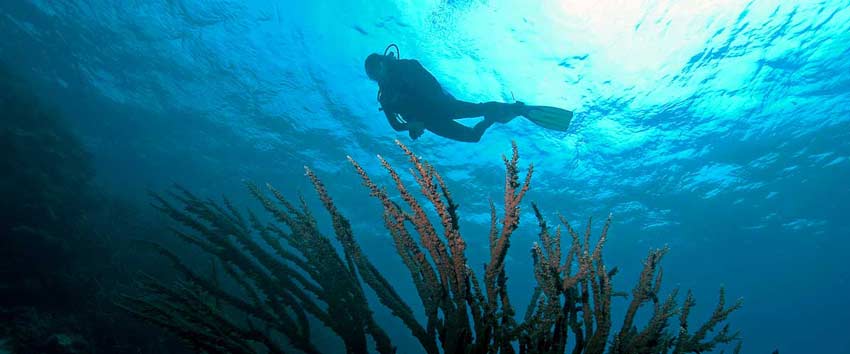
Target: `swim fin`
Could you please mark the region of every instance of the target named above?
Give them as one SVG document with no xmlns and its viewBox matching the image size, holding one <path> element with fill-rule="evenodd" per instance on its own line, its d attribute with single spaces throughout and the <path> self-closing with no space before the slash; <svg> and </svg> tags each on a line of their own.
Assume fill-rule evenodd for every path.
<svg viewBox="0 0 850 354">
<path fill-rule="evenodd" d="M 546 106 L 526 106 L 526 111 L 523 116 L 535 124 L 548 129 L 559 131 L 567 131 L 570 125 L 573 116 L 573 112 L 561 108 Z"/>
</svg>

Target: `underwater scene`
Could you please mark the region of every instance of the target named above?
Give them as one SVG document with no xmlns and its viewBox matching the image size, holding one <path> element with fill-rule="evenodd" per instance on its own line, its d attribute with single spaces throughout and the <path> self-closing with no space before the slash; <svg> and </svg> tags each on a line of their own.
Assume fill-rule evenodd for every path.
<svg viewBox="0 0 850 354">
<path fill-rule="evenodd" d="M 850 7 L 846 1 L 714 0 L 374 0 L 328 1 L 226 0 L 11 0 L 0 2 L 0 194 L 0 353 L 504 353 L 850 353 L 850 255 Z"/>
</svg>

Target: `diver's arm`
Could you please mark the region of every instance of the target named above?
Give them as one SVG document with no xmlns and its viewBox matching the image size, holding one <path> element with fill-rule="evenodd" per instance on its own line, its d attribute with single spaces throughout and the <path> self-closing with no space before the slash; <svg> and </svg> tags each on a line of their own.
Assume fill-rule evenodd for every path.
<svg viewBox="0 0 850 354">
<path fill-rule="evenodd" d="M 409 129 L 404 119 L 400 119 L 400 115 L 395 111 L 398 109 L 400 101 L 400 96 L 397 91 L 388 88 L 386 89 L 382 89 L 379 99 L 381 105 L 381 109 L 384 113 L 391 127 L 396 131 L 404 131 Z"/>
<path fill-rule="evenodd" d="M 415 120 L 410 122 L 402 122 L 399 118 L 398 114 L 392 112 L 384 111 L 384 112 L 390 124 L 395 131 L 408 131 L 410 137 L 414 140 L 418 139 L 423 134 L 425 129 L 424 124 L 420 121 Z"/>
<path fill-rule="evenodd" d="M 402 122 L 398 119 L 398 115 L 396 113 L 385 110 L 384 109 L 384 113 L 388 121 L 392 128 L 396 131 L 404 131 L 408 130 L 407 123 Z"/>
</svg>

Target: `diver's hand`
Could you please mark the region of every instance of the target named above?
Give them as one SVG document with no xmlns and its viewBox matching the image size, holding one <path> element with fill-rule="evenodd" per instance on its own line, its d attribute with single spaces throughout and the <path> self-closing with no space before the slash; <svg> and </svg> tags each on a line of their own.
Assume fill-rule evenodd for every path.
<svg viewBox="0 0 850 354">
<path fill-rule="evenodd" d="M 424 132 L 425 128 L 425 126 L 423 122 L 413 121 L 409 121 L 407 124 L 410 138 L 414 140 L 418 139 Z"/>
</svg>

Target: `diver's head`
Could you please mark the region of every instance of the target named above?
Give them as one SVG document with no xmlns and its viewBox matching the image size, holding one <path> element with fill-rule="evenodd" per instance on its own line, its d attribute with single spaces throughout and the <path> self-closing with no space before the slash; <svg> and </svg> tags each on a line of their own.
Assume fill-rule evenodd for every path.
<svg viewBox="0 0 850 354">
<path fill-rule="evenodd" d="M 381 81 L 385 78 L 386 74 L 386 62 L 391 59 L 390 57 L 376 53 L 373 53 L 368 56 L 365 61 L 365 70 L 369 78 L 375 81 Z"/>
</svg>

